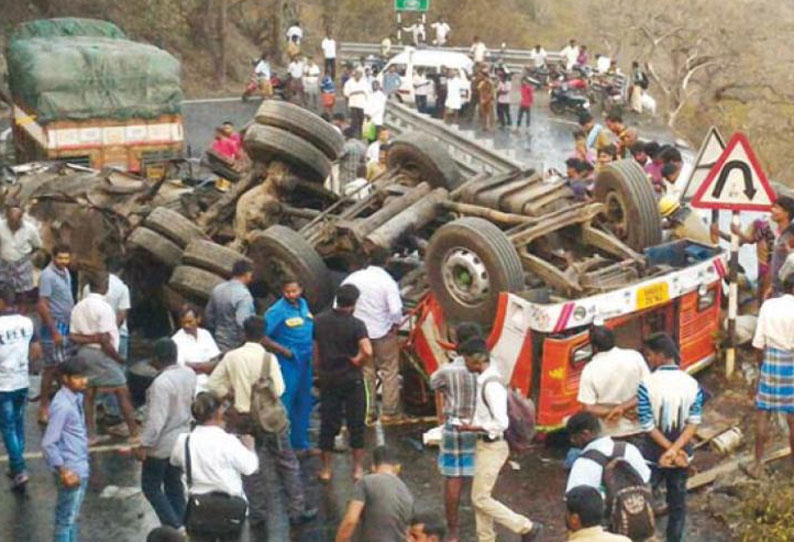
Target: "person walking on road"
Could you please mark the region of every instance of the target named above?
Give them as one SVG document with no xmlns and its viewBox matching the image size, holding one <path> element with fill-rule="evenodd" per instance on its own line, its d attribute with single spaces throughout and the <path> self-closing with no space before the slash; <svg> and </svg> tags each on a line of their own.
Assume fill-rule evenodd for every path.
<svg viewBox="0 0 794 542">
<path fill-rule="evenodd" d="M 336 67 L 337 45 L 336 41 L 332 36 L 330 29 L 321 43 L 321 47 L 323 51 L 324 61 L 324 71 L 331 77 L 332 81 L 336 79 Z"/>
<path fill-rule="evenodd" d="M 73 542 L 78 540 L 78 518 L 87 487 L 89 475 L 88 439 L 83 408 L 83 395 L 88 385 L 85 362 L 76 356 L 60 364 L 59 369 L 62 386 L 55 396 L 50 406 L 50 418 L 41 443 L 42 451 L 47 465 L 55 475 L 57 494 L 55 513 L 54 542 Z"/>
<path fill-rule="evenodd" d="M 242 330 L 244 321 L 255 313 L 254 301 L 248 287 L 253 277 L 253 266 L 249 261 L 241 259 L 234 263 L 232 270 L 232 278 L 218 285 L 212 290 L 209 301 L 205 309 L 205 322 L 207 326 L 213 333 L 216 342 L 222 354 L 240 346 L 243 341 Z"/>
<path fill-rule="evenodd" d="M 280 398 L 286 389 L 277 359 L 262 347 L 265 325 L 263 318 L 252 316 L 244 321 L 244 332 L 245 344 L 226 353 L 209 378 L 207 389 L 222 399 L 233 396 L 233 406 L 229 412 L 232 431 L 240 435 L 251 434 L 256 435 L 256 450 L 260 466 L 274 465 L 287 497 L 287 510 L 291 523 L 299 523 L 313 519 L 318 511 L 307 507 L 300 472 L 300 465 L 290 442 L 289 435 L 286 430 L 281 433 L 263 433 L 257 429 L 250 415 L 252 387 L 265 370 L 269 376 L 274 394 Z M 253 525 L 267 523 L 269 530 L 277 529 L 276 521 L 268 518 L 279 518 L 279 508 L 275 506 L 278 493 L 267 487 L 265 476 L 260 472 L 243 478 L 245 490 L 250 506 L 250 520 Z"/>
<path fill-rule="evenodd" d="M 368 416 L 370 420 L 376 418 L 375 403 L 375 388 L 376 372 L 380 370 L 383 386 L 383 400 L 381 422 L 390 422 L 400 419 L 399 347 L 397 334 L 398 328 L 402 320 L 402 302 L 397 283 L 384 268 L 389 254 L 384 250 L 376 250 L 370 257 L 369 265 L 349 275 L 342 284 L 351 284 L 359 289 L 360 295 L 353 315 L 364 322 L 373 348 L 373 359 L 364 365 L 364 374 L 367 385 L 368 397 Z"/>
<path fill-rule="evenodd" d="M 265 325 L 265 337 L 264 344 L 268 349 L 276 354 L 285 385 L 285 391 L 281 398 L 289 416 L 290 426 L 290 441 L 294 450 L 299 453 L 306 452 L 310 449 L 309 436 L 309 424 L 313 403 L 312 389 L 313 383 L 312 369 L 314 330 L 314 317 L 303 294 L 303 289 L 299 280 L 289 277 L 283 279 L 281 287 L 282 297 L 269 308 L 264 315 Z"/>
<path fill-rule="evenodd" d="M 332 476 L 331 466 L 334 440 L 341 428 L 343 417 L 347 427 L 353 459 L 353 478 L 358 481 L 363 475 L 364 436 L 366 410 L 366 392 L 361 366 L 372 357 L 372 346 L 367 334 L 367 329 L 363 321 L 353 315 L 360 294 L 358 289 L 350 283 L 340 287 L 336 295 L 334 307 L 317 316 L 315 327 L 315 357 L 320 389 L 320 449 L 322 453 L 323 468 L 317 476 L 321 481 L 328 482 Z"/>
<path fill-rule="evenodd" d="M 49 418 L 48 410 L 53 389 L 53 382 L 57 375 L 58 366 L 68 358 L 73 350 L 69 340 L 69 324 L 74 303 L 70 270 L 71 258 L 71 247 L 65 244 L 57 244 L 52 251 L 52 261 L 39 275 L 39 298 L 37 304 L 37 311 L 41 320 L 41 340 L 43 355 L 43 363 L 38 420 L 39 424 L 46 424 Z"/>
<path fill-rule="evenodd" d="M 517 132 L 521 126 L 521 122 L 526 115 L 526 128 L 529 129 L 531 121 L 531 110 L 534 100 L 534 89 L 528 77 L 523 77 L 520 89 L 521 97 L 516 127 Z"/>
<path fill-rule="evenodd" d="M 647 435 L 643 454 L 647 462 L 653 466 L 654 476 L 666 482 L 666 498 L 669 512 L 666 536 L 667 542 L 680 542 L 683 538 L 686 516 L 687 476 L 693 450 L 691 441 L 701 420 L 704 397 L 697 380 L 678 367 L 678 352 L 674 341 L 668 334 L 658 333 L 652 335 L 645 340 L 646 357 L 653 372 L 640 385 L 638 391 L 638 418 Z"/>
<path fill-rule="evenodd" d="M 507 403 L 507 391 L 502 382 L 502 378 L 495 366 L 491 364 L 488 350 L 485 342 L 482 338 L 474 337 L 459 346 L 458 351 L 463 357 L 468 370 L 477 375 L 477 391 L 474 414 L 471 423 L 459 425 L 459 430 L 475 432 L 477 436 L 474 477 L 472 484 L 471 498 L 475 513 L 476 532 L 478 542 L 496 542 L 495 522 L 520 535 L 522 542 L 534 542 L 539 540 L 543 530 L 543 525 L 513 511 L 493 497 L 492 493 L 500 472 L 509 456 L 508 445 L 504 438 L 504 433 L 508 426 Z"/>
<path fill-rule="evenodd" d="M 769 436 L 769 419 L 771 413 L 781 413 L 785 414 L 789 429 L 789 440 L 794 446 L 794 273 L 790 273 L 783 281 L 783 296 L 769 299 L 761 306 L 754 338 L 752 344 L 757 351 L 761 369 L 757 385 L 755 404 L 757 410 L 756 421 L 755 460 L 749 469 L 751 474 L 759 478 L 763 471 L 763 451 Z"/>
<path fill-rule="evenodd" d="M 449 536 L 446 542 L 458 542 L 458 512 L 464 480 L 474 475 L 475 453 L 477 438 L 475 433 L 459 431 L 458 426 L 471 420 L 474 412 L 476 393 L 476 377 L 466 367 L 463 356 L 457 355 L 455 359 L 441 367 L 430 376 L 430 387 L 435 391 L 436 405 L 440 424 L 443 428 L 438 457 L 438 468 L 444 479 L 444 502 Z M 463 322 L 455 328 L 456 341 L 461 344 L 472 338 L 483 336 L 479 326 L 473 323 Z"/>
<path fill-rule="evenodd" d="M 0 344 L 0 431 L 8 454 L 9 466 L 8 473 L 12 482 L 12 490 L 22 490 L 29 479 L 24 453 L 25 447 L 25 412 L 28 399 L 29 377 L 29 361 L 38 359 L 41 352 L 33 321 L 16 310 L 16 292 L 11 284 L 2 284 L 0 288 Z"/>
<path fill-rule="evenodd" d="M 489 75 L 483 71 L 482 76 L 477 84 L 477 88 L 479 99 L 479 108 L 480 126 L 483 131 L 488 132 L 493 132 L 494 128 L 494 107 L 496 92 L 495 86 Z"/>
<path fill-rule="evenodd" d="M 359 528 L 359 540 L 369 542 L 405 542 L 407 533 L 414 510 L 414 499 L 409 489 L 399 477 L 401 466 L 396 454 L 389 448 L 381 446 L 374 450 L 373 455 L 374 472 L 365 476 L 355 484 L 353 494 L 336 535 L 335 542 L 350 542 L 355 531 Z"/>
<path fill-rule="evenodd" d="M 155 342 L 152 365 L 159 373 L 148 388 L 140 446 L 133 450 L 136 459 L 142 461 L 141 482 L 143 494 L 152 506 L 161 524 L 177 528 L 182 528 L 186 505 L 181 469 L 171 464 L 169 460 L 178 436 L 189 431 L 192 417 L 191 411 L 196 383 L 196 376 L 193 370 L 177 364 L 177 345 L 171 338 L 162 338 Z"/>
</svg>

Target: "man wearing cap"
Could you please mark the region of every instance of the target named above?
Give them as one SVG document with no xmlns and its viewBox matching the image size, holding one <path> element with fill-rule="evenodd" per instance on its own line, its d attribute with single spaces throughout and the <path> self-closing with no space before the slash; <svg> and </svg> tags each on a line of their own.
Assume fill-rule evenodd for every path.
<svg viewBox="0 0 794 542">
<path fill-rule="evenodd" d="M 659 212 L 663 220 L 663 228 L 670 231 L 670 236 L 672 240 L 679 240 L 683 239 L 708 245 L 712 245 L 716 243 L 709 229 L 703 221 L 690 207 L 681 204 L 675 196 L 669 195 L 665 195 L 660 200 L 658 206 Z"/>
</svg>

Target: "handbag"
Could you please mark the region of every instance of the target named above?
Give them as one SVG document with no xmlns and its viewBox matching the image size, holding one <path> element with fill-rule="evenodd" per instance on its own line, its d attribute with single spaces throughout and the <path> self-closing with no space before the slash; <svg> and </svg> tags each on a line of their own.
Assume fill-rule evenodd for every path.
<svg viewBox="0 0 794 542">
<path fill-rule="evenodd" d="M 219 537 L 225 537 L 234 538 L 240 535 L 246 517 L 247 503 L 244 498 L 230 495 L 221 491 L 202 494 L 190 494 L 190 489 L 192 485 L 192 465 L 189 445 L 190 435 L 185 439 L 185 457 L 186 477 L 188 489 L 188 497 L 184 521 L 186 529 L 189 533 Z"/>
<path fill-rule="evenodd" d="M 275 393 L 273 381 L 270 377 L 270 365 L 273 361 L 273 356 L 265 351 L 260 377 L 252 385 L 250 407 L 250 418 L 256 431 L 267 434 L 281 434 L 289 429 L 289 421 L 286 410 L 279 396 Z"/>
</svg>

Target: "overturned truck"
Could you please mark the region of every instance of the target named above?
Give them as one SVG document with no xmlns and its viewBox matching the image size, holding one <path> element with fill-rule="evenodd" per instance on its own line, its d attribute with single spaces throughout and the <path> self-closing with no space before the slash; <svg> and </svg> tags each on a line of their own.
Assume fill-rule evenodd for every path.
<svg viewBox="0 0 794 542">
<path fill-rule="evenodd" d="M 165 299 L 172 308 L 186 300 L 204 303 L 216 284 L 229 277 L 233 263 L 244 256 L 255 266 L 254 295 L 264 301 L 277 294 L 282 276 L 299 278 L 312 309 L 318 311 L 330 305 L 336 285 L 372 251 L 386 250 L 410 313 L 405 353 L 405 401 L 418 407 L 427 402 L 426 374 L 443 362 L 447 322 L 476 321 L 491 329 L 490 341 L 497 363 L 512 385 L 538 400 L 540 422 L 554 428 L 576 407 L 575 394 L 581 369 L 588 360 L 587 325 L 598 319 L 625 330 L 632 342 L 657 329 L 672 332 L 682 344 L 687 364 L 700 367 L 714 356 L 713 332 L 717 329 L 721 252 L 685 243 L 661 248 L 661 228 L 652 187 L 634 161 L 619 161 L 600 170 L 595 183 L 596 201 L 578 202 L 563 180 L 528 170 L 466 178 L 441 143 L 422 133 L 404 133 L 392 141 L 387 170 L 359 193 L 341 197 L 322 186 L 344 146 L 337 130 L 308 111 L 286 103 L 266 101 L 245 131 L 244 143 L 254 164 L 227 193 L 204 194 L 169 181 L 153 185 L 116 178 L 108 171 L 83 184 L 80 193 L 65 194 L 56 180 L 22 192 L 33 215 L 47 221 L 45 208 L 55 197 L 111 227 L 90 226 L 94 232 L 105 231 L 112 241 L 91 243 L 84 258 L 97 259 L 98 246 L 123 247 L 131 279 L 147 299 Z M 48 224 L 68 224 L 62 219 Z"/>
</svg>

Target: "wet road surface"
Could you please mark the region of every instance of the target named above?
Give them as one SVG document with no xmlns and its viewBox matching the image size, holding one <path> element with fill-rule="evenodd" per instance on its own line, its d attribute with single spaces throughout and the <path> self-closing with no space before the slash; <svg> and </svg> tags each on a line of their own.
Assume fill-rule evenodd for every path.
<svg viewBox="0 0 794 542">
<path fill-rule="evenodd" d="M 138 490 L 140 482 L 140 466 L 130 455 L 118 452 L 92 453 L 90 482 L 80 520 L 82 540 L 89 542 L 143 542 L 147 532 L 158 524 L 152 509 Z M 565 447 L 544 444 L 518 460 L 519 471 L 505 465 L 494 494 L 515 510 L 547 525 L 547 542 L 564 540 L 562 496 L 566 477 L 562 465 Z M 246 536 L 243 540 L 261 542 L 332 542 L 353 489 L 349 454 L 335 455 L 334 478 L 329 485 L 320 484 L 315 477 L 320 465 L 317 456 L 302 460 L 309 502 L 319 508 L 318 519 L 288 534 L 286 517 L 282 512 L 272 521 L 269 535 L 258 532 Z M 25 496 L 12 493 L 6 480 L 0 480 L 0 541 L 37 542 L 51 540 L 53 516 L 56 493 L 53 479 L 40 456 L 28 460 L 31 478 Z M 436 469 L 436 449 L 421 447 L 421 435 L 430 425 L 404 425 L 385 428 L 386 444 L 396 449 L 402 461 L 402 477 L 415 496 L 417 510 L 432 511 L 443 516 L 442 479 Z M 693 514 L 689 520 L 687 541 L 729 540 L 725 532 L 718 539 L 713 535 L 719 527 L 710 521 L 704 522 Z M 27 410 L 27 452 L 40 452 L 41 430 L 34 421 L 37 404 L 33 402 Z M 461 509 L 461 542 L 474 542 L 474 515 L 467 495 Z M 121 498 L 103 498 L 99 495 L 110 485 L 130 489 L 134 495 Z M 499 541 L 516 542 L 518 537 L 501 529 Z M 375 439 L 374 430 L 369 430 L 367 448 L 372 449 Z M 266 468 L 264 476 L 275 483 L 275 472 Z M 38 378 L 31 387 L 31 396 L 38 390 Z M 317 436 L 316 419 L 312 430 L 314 440 Z M 1 458 L 1 469 L 5 469 L 6 458 Z"/>
</svg>

